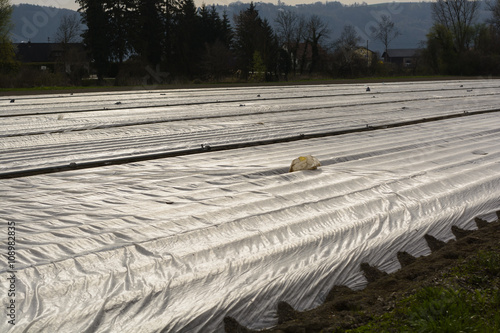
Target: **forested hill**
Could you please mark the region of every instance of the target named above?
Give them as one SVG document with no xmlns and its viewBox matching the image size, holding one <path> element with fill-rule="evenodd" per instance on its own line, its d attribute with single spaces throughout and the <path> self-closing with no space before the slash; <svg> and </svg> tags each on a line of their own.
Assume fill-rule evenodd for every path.
<svg viewBox="0 0 500 333">
<path fill-rule="evenodd" d="M 314 14 L 319 16 L 323 21 L 328 23 L 328 27 L 330 31 L 330 40 L 333 41 L 339 37 L 344 26 L 348 24 L 353 26 L 364 41 L 369 40 L 369 49 L 381 50 L 383 45 L 370 39 L 370 26 L 374 26 L 378 21 L 381 15 L 389 15 L 401 32 L 403 34 L 391 44 L 391 48 L 413 48 L 417 47 L 420 41 L 426 39 L 426 34 L 432 25 L 431 9 L 430 2 L 406 3 L 391 3 L 371 5 L 362 4 L 349 6 L 343 5 L 339 2 L 318 2 L 314 4 L 292 6 L 257 3 L 257 8 L 261 17 L 267 19 L 272 25 L 279 10 L 292 10 L 307 17 Z M 248 5 L 237 1 L 237 3 L 217 7 L 220 12 L 227 10 L 230 18 Z"/>
<path fill-rule="evenodd" d="M 420 42 L 426 39 L 426 34 L 432 25 L 431 2 L 397 3 L 391 3 L 371 5 L 362 4 L 354 5 L 343 5 L 339 2 L 318 2 L 313 4 L 290 6 L 281 3 L 277 5 L 269 3 L 255 2 L 258 11 L 261 17 L 268 20 L 272 26 L 279 10 L 292 10 L 306 17 L 314 14 L 319 16 L 323 21 L 327 23 L 330 31 L 329 40 L 332 41 L 339 37 L 344 25 L 348 24 L 353 25 L 364 41 L 369 40 L 369 48 L 378 51 L 382 50 L 381 44 L 371 40 L 369 33 L 370 27 L 375 24 L 382 14 L 389 15 L 403 34 L 391 43 L 391 48 L 417 48 Z M 61 18 L 65 15 L 76 13 L 70 10 L 51 7 L 29 5 L 28 4 L 14 6 L 12 19 L 15 26 L 13 32 L 13 42 L 30 41 L 34 42 L 46 42 L 53 39 Z M 235 2 L 228 5 L 216 5 L 217 12 L 221 15 L 225 10 L 231 19 L 242 10 L 248 8 L 250 2 Z M 479 16 L 479 22 L 484 22 L 490 15 L 483 2 Z"/>
<path fill-rule="evenodd" d="M 67 9 L 61 9 L 53 7 L 31 5 L 29 4 L 13 5 L 12 21 L 14 28 L 12 31 L 12 42 L 17 43 L 30 41 L 33 42 L 53 42 L 62 17 L 66 15 L 80 14 L 75 11 Z M 84 27 L 82 24 L 82 30 Z"/>
</svg>

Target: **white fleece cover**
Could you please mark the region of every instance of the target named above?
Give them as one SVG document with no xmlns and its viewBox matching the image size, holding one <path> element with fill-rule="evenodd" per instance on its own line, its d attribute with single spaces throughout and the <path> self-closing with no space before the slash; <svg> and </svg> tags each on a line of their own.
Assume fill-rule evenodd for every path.
<svg viewBox="0 0 500 333">
<path fill-rule="evenodd" d="M 357 290 L 367 285 L 359 267 L 364 261 L 389 273 L 401 268 L 395 256 L 399 250 L 418 256 L 431 253 L 423 238 L 426 233 L 446 242 L 454 238 L 450 226 L 474 230 L 476 216 L 492 221 L 500 206 L 500 114 L 495 112 L 385 129 L 117 165 L 0 180 L 2 254 L 6 254 L 7 222 L 15 222 L 16 232 L 15 290 L 16 326 L 10 325 L 6 314 L 0 321 L 0 332 L 223 332 L 223 318 L 230 315 L 253 330 L 275 325 L 277 302 L 284 300 L 300 311 L 320 305 L 333 285 L 346 285 Z M 32 107 L 7 106 L 7 98 L 1 101 L 0 158 L 1 172 L 123 156 L 133 151 L 143 153 L 194 146 L 205 140 L 214 146 L 222 142 L 244 141 L 324 130 L 353 128 L 432 116 L 485 110 L 500 105 L 497 80 L 370 85 L 369 96 L 362 85 L 197 90 L 27 97 L 18 102 Z M 310 154 L 321 160 L 321 167 L 313 171 L 287 172 L 293 158 Z M 0 264 L 0 297 L 4 314 L 9 303 L 9 269 L 5 255 Z M 110 111 L 81 111 L 113 104 L 120 99 L 119 108 L 131 103 L 136 108 Z M 170 94 L 178 106 L 156 107 L 160 93 Z M 229 100 L 226 104 L 193 104 L 202 99 Z M 141 113 L 156 121 L 149 124 L 134 125 Z M 195 118 L 167 123 L 156 120 L 173 116 Z M 129 125 L 105 128 L 95 125 L 121 122 Z M 240 115 L 258 93 L 255 106 Z M 362 105 L 378 98 L 387 100 L 378 104 Z M 311 110 L 304 112 L 291 110 L 303 108 L 305 102 Z M 52 110 L 65 110 L 61 120 Z M 209 115 L 227 112 L 224 117 L 214 118 Z M 325 96 L 333 92 L 338 99 Z M 356 89 L 364 93 L 349 93 Z"/>
</svg>

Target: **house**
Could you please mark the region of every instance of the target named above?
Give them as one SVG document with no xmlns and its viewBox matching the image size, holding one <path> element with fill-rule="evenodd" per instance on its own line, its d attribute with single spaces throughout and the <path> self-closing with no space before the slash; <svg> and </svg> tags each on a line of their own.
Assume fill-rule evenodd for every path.
<svg viewBox="0 0 500 333">
<path fill-rule="evenodd" d="M 322 65 L 319 63 L 314 63 L 315 61 L 320 62 L 323 60 L 328 58 L 328 53 L 321 45 L 317 45 L 317 49 L 318 53 L 317 55 L 318 59 L 313 59 L 314 54 L 313 53 L 313 46 L 309 43 L 299 43 L 296 52 L 296 59 L 292 54 L 292 59 L 293 67 L 302 71 L 306 71 L 317 70 L 317 67 Z M 316 68 L 312 68 L 312 66 L 316 66 Z"/>
<path fill-rule="evenodd" d="M 60 43 L 36 43 L 29 42 L 14 44 L 17 59 L 24 64 L 43 70 L 47 70 L 70 73 L 76 68 L 84 68 L 88 70 L 90 66 L 90 62 L 88 58 L 87 53 L 82 43 L 68 43 L 64 44 Z"/>
<path fill-rule="evenodd" d="M 372 51 L 365 47 L 359 47 L 359 48 L 355 50 L 355 54 L 362 59 L 366 59 L 366 62 L 367 66 L 370 66 L 372 62 L 373 56 L 376 54 Z"/>
<path fill-rule="evenodd" d="M 389 49 L 383 53 L 382 57 L 384 61 L 396 64 L 405 67 L 412 67 L 416 65 L 416 62 L 419 55 L 420 49 Z"/>
</svg>

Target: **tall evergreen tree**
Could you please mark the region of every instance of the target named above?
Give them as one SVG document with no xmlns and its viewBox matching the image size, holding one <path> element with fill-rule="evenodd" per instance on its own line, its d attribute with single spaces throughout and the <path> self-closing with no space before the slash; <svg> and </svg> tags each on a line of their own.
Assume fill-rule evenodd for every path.
<svg viewBox="0 0 500 333">
<path fill-rule="evenodd" d="M 273 80 L 270 75 L 274 74 L 276 76 L 279 74 L 278 71 L 279 51 L 280 47 L 278 41 L 278 39 L 271 26 L 267 20 L 262 20 L 261 32 L 262 36 L 260 40 L 262 44 L 258 46 L 263 54 L 263 58 L 266 69 L 266 75 L 265 77 L 267 81 Z"/>
<path fill-rule="evenodd" d="M 198 13 L 200 17 L 200 38 L 202 43 L 205 44 L 207 43 L 210 44 L 214 43 L 217 39 L 222 39 L 222 22 L 220 17 L 216 10 L 215 6 L 208 8 L 203 4 L 200 8 Z"/>
<path fill-rule="evenodd" d="M 230 74 L 233 65 L 232 54 L 230 49 L 231 45 L 232 31 L 226 11 L 221 18 L 213 5 L 210 9 L 202 6 L 199 13 L 201 18 L 201 32 L 203 35 L 204 52 L 202 60 L 203 76 L 208 79 L 213 79 L 218 80 Z"/>
<path fill-rule="evenodd" d="M 138 54 L 154 69 L 161 63 L 163 50 L 162 44 L 163 46 L 165 35 L 165 26 L 161 14 L 161 1 L 155 0 L 145 0 L 141 1 L 136 1 L 136 9 L 133 15 L 133 20 L 134 26 L 131 35 L 132 44 L 135 51 Z"/>
<path fill-rule="evenodd" d="M 277 57 L 277 50 L 273 48 L 278 44 L 274 40 L 274 35 L 269 24 L 261 19 L 252 1 L 249 6 L 245 11 L 241 11 L 239 15 L 235 17 L 235 32 L 234 47 L 236 54 L 238 66 L 243 78 L 247 79 L 249 73 L 252 69 L 253 60 L 256 51 L 261 58 L 266 66 L 272 66 L 273 55 Z M 270 70 L 274 70 L 274 68 L 266 68 L 266 71 Z"/>
<path fill-rule="evenodd" d="M 236 53 L 238 66 L 244 79 L 248 78 L 248 74 L 252 67 L 252 63 L 255 51 L 257 51 L 256 42 L 257 44 L 257 35 L 258 29 L 261 23 L 258 13 L 253 2 L 251 2 L 249 8 L 244 11 L 240 12 L 240 14 L 234 18 L 235 24 L 235 35 L 234 48 Z"/>
<path fill-rule="evenodd" d="M 232 47 L 233 39 L 234 35 L 233 30 L 231 26 L 229 18 L 227 14 L 227 11 L 224 11 L 223 14 L 221 22 L 221 40 L 225 46 L 229 48 Z"/>
<path fill-rule="evenodd" d="M 95 68 L 97 72 L 98 80 L 102 81 L 106 72 L 112 55 L 112 51 L 110 41 L 114 32 L 111 28 L 110 20 L 106 11 L 106 3 L 96 0 L 76 0 L 79 5 L 83 23 L 87 25 L 87 28 L 82 35 L 84 43 L 89 51 Z"/>
<path fill-rule="evenodd" d="M 132 0 L 113 0 L 109 1 L 103 1 L 104 7 L 109 26 L 112 31 L 108 36 L 111 50 L 111 55 L 115 61 L 122 63 L 129 53 L 130 49 L 130 37 L 131 33 L 135 27 L 131 24 L 133 22 L 132 17 L 133 5 Z"/>
<path fill-rule="evenodd" d="M 162 40 L 162 63 L 164 68 L 170 72 L 175 73 L 176 65 L 174 60 L 175 40 L 175 17 L 179 7 L 179 0 L 157 0 L 159 9 L 158 10 L 162 23 L 162 31 L 163 35 Z"/>
<path fill-rule="evenodd" d="M 170 72 L 171 76 L 180 76 L 192 79 L 201 75 L 202 63 L 209 49 L 213 60 L 218 55 L 222 56 L 217 62 L 218 73 L 224 72 L 221 60 L 231 61 L 229 47 L 231 43 L 232 32 L 227 15 L 220 17 L 214 5 L 210 8 L 204 6 L 198 11 L 193 0 L 112 0 L 106 1 L 84 0 L 76 0 L 80 5 L 83 21 L 87 27 L 82 36 L 92 56 L 93 62 L 101 80 L 110 64 L 116 63 L 120 64 L 131 56 L 145 64 L 145 69 L 149 66 L 148 72 L 160 70 Z"/>
<path fill-rule="evenodd" d="M 201 56 L 201 50 L 202 46 L 200 42 L 200 18 L 197 14 L 197 8 L 196 8 L 193 0 L 182 0 L 178 9 L 175 15 L 175 40 L 174 57 L 173 61 L 176 65 L 178 74 L 184 75 L 190 79 L 197 75 L 199 65 Z"/>
</svg>

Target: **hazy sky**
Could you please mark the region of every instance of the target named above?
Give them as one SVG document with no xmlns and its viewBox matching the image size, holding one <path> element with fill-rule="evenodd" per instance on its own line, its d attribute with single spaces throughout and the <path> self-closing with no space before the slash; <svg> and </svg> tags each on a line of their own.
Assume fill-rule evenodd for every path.
<svg viewBox="0 0 500 333">
<path fill-rule="evenodd" d="M 10 3 L 14 5 L 24 3 L 55 7 L 60 8 L 67 8 L 75 10 L 78 9 L 78 5 L 76 4 L 74 0 L 11 0 Z M 360 3 L 365 2 L 369 4 L 380 3 L 388 3 L 393 1 L 391 0 L 336 0 L 344 4 L 352 4 L 356 2 Z M 238 1 L 236 0 L 195 0 L 196 5 L 200 6 L 204 1 L 206 5 L 210 5 L 214 3 L 222 5 Z M 313 3 L 318 2 L 318 0 L 282 0 L 282 3 L 289 5 L 302 4 Z M 255 3 L 259 2 L 272 3 L 277 4 L 279 0 L 270 0 L 258 1 L 254 0 Z M 240 0 L 243 2 L 249 2 L 252 0 Z M 325 0 L 319 2 L 325 2 Z"/>
</svg>

